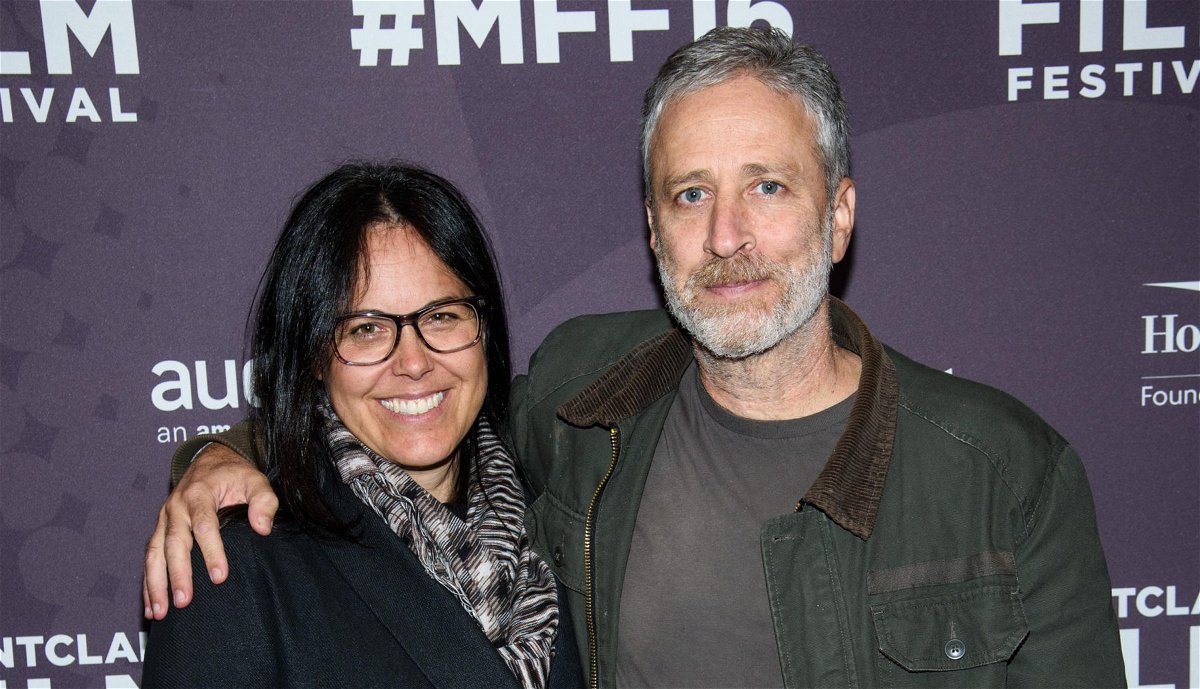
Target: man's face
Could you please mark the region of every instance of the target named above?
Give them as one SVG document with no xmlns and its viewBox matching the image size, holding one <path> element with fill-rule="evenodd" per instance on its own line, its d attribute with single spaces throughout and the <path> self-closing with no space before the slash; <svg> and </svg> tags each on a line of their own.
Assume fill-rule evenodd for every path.
<svg viewBox="0 0 1200 689">
<path fill-rule="evenodd" d="M 844 256 L 853 224 L 854 190 L 849 178 L 842 181 L 831 209 L 827 199 L 823 166 L 815 143 L 813 125 L 800 99 L 777 93 L 750 76 L 741 76 L 670 102 L 662 114 L 650 151 L 652 175 L 647 206 L 651 237 L 669 309 L 691 335 L 712 353 L 724 358 L 741 358 L 767 350 L 809 322 L 826 295 L 830 266 Z"/>
</svg>

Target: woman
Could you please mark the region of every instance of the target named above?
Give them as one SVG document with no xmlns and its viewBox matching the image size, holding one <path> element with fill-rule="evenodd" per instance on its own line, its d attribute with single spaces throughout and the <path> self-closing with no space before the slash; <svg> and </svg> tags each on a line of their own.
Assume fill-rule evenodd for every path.
<svg viewBox="0 0 1200 689">
<path fill-rule="evenodd" d="M 265 540 L 237 519 L 221 530 L 232 574 L 222 586 L 212 586 L 200 566 L 193 585 L 204 594 L 151 627 L 142 686 L 564 687 L 582 685 L 577 652 L 550 569 L 532 551 L 522 522 L 524 500 L 513 462 L 494 431 L 506 413 L 510 372 L 502 294 L 486 237 L 467 202 L 449 182 L 424 170 L 393 165 L 345 165 L 313 185 L 296 204 L 271 256 L 258 297 L 253 326 L 254 389 L 260 403 L 252 418 L 263 443 L 258 462 L 283 500 L 287 516 Z"/>
</svg>

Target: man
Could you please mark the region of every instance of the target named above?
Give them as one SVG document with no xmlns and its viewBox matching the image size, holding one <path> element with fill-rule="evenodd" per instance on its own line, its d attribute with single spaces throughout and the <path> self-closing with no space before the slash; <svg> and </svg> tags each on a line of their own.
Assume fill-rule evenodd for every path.
<svg viewBox="0 0 1200 689">
<path fill-rule="evenodd" d="M 882 346 L 853 311 L 827 294 L 829 270 L 845 255 L 854 223 L 855 187 L 849 176 L 847 117 L 839 86 L 823 57 L 777 32 L 719 28 L 670 56 L 646 96 L 642 145 L 649 236 L 671 316 L 655 311 L 578 318 L 551 332 L 515 385 L 510 433 L 535 498 L 526 520 L 537 549 L 567 588 L 591 686 L 1116 686 L 1125 683 L 1109 586 L 1083 467 L 1068 443 L 1021 404 L 1003 393 L 923 367 Z M 216 581 L 226 575 L 213 516 L 214 504 L 250 498 L 252 514 L 269 519 L 274 499 L 244 465 L 214 451 L 203 456 L 167 504 L 147 556 L 148 616 L 165 611 L 164 558 L 181 603 L 187 603 L 191 523 Z"/>
</svg>

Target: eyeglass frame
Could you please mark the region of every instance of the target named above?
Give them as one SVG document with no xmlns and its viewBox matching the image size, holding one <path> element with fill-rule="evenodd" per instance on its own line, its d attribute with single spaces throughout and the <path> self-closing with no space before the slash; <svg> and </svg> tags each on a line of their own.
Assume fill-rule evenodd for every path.
<svg viewBox="0 0 1200 689">
<path fill-rule="evenodd" d="M 397 315 L 379 311 L 363 311 L 346 314 L 336 319 L 330 336 L 335 356 L 343 363 L 350 366 L 371 366 L 380 364 L 391 358 L 399 344 L 404 326 L 411 325 L 419 340 L 429 351 L 441 354 L 454 353 L 468 349 L 476 344 L 482 339 L 484 331 L 484 317 L 487 301 L 481 296 L 472 295 L 467 297 L 454 298 L 437 301 L 409 314 Z M 355 318 L 382 318 L 391 320 L 397 327 L 393 343 L 387 354 L 378 360 L 370 363 L 350 362 L 342 356 L 337 345 L 337 333 L 342 323 Z M 454 304 L 465 304 L 471 306 L 478 318 L 477 333 L 471 341 L 463 346 L 447 350 L 437 349 L 429 344 L 418 325 L 420 317 L 432 311 Z"/>
</svg>

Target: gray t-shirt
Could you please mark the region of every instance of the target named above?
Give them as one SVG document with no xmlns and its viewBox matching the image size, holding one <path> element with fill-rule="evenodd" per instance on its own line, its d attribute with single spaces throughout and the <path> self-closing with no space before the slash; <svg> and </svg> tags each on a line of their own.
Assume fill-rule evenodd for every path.
<svg viewBox="0 0 1200 689">
<path fill-rule="evenodd" d="M 769 608 L 758 532 L 765 520 L 791 512 L 826 463 L 845 427 L 854 397 L 816 414 L 795 420 L 758 421 L 737 417 L 718 405 L 701 386 L 695 363 L 684 376 L 655 451 L 635 525 L 621 603 L 617 657 L 617 687 L 783 687 L 783 680 Z"/>
</svg>

